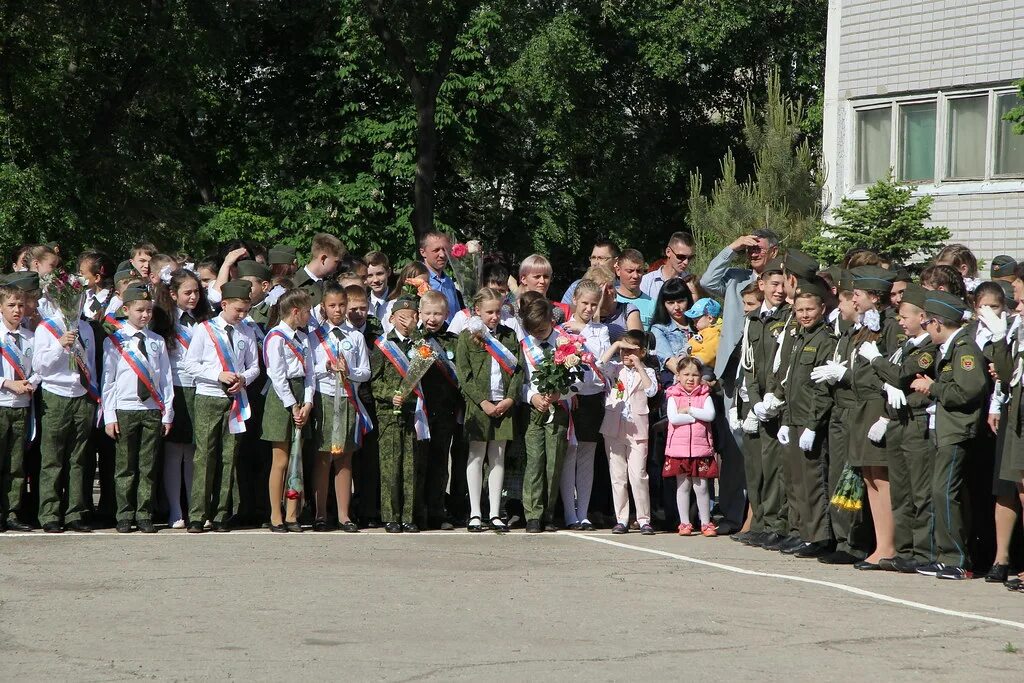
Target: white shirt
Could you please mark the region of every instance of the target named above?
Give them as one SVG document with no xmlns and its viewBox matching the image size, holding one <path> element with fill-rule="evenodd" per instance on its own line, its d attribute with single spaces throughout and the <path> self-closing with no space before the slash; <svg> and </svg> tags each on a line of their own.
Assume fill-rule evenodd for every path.
<svg viewBox="0 0 1024 683">
<path fill-rule="evenodd" d="M 691 406 L 688 413 L 680 413 L 674 400 L 668 400 L 667 416 L 669 423 L 675 426 L 691 424 L 700 421 L 709 423 L 713 421 L 715 416 L 715 410 L 713 402 L 709 396 L 703 407 L 697 407 Z"/>
<path fill-rule="evenodd" d="M 218 356 L 216 347 L 204 325 L 196 325 L 192 342 L 181 363 L 181 367 L 195 378 L 196 394 L 212 397 L 224 398 L 228 397 L 219 380 L 219 375 L 224 369 Z M 251 384 L 259 375 L 257 342 L 249 326 L 241 323 L 234 326 L 234 347 L 229 350 L 234 361 L 235 371 L 242 375 L 245 386 Z M 228 342 L 227 322 L 219 315 L 208 322 L 218 330 L 224 339 Z"/>
<path fill-rule="evenodd" d="M 600 323 L 590 322 L 581 329 L 580 333 L 585 339 L 587 350 L 594 355 L 595 359 L 600 359 L 611 344 L 607 325 Z M 584 370 L 583 380 L 578 381 L 575 385 L 580 395 L 589 396 L 599 394 L 603 394 L 606 388 L 605 382 L 598 378 L 589 364 L 581 364 Z"/>
<path fill-rule="evenodd" d="M 529 352 L 524 348 L 525 366 L 524 382 L 522 392 L 522 398 L 523 402 L 529 404 L 533 396 L 537 395 L 539 392 L 533 382 L 533 373 L 534 369 Z M 556 346 L 556 341 L 559 335 L 557 331 L 553 330 L 548 339 L 539 339 L 527 334 L 526 339 L 531 341 L 539 347 L 545 342 L 549 344 L 550 349 L 553 351 Z"/>
<path fill-rule="evenodd" d="M 267 375 L 275 392 L 286 409 L 298 403 L 290 388 L 290 380 L 303 377 L 304 383 L 302 403 L 312 403 L 314 393 L 313 364 L 312 352 L 307 333 L 299 330 L 293 330 L 287 322 L 282 321 L 267 334 L 264 343 L 264 351 L 267 367 Z M 300 354 L 301 359 L 287 346 L 286 338 Z M 272 335 L 273 331 L 282 333 Z"/>
<path fill-rule="evenodd" d="M 395 300 L 389 300 L 385 307 L 384 317 L 380 319 L 384 333 L 383 336 L 385 336 L 391 332 L 394 328 L 394 327 L 390 319 Z"/>
<path fill-rule="evenodd" d="M 11 331 L 5 323 L 0 323 L 0 341 L 10 348 L 14 360 L 20 364 L 27 380 L 36 388 L 42 379 L 33 369 L 33 350 L 34 338 L 31 332 L 21 327 Z M 0 362 L 0 407 L 15 408 L 28 408 L 32 399 L 32 394 L 17 394 L 7 386 L 7 382 L 20 380 L 14 368 L 5 357 Z"/>
<path fill-rule="evenodd" d="M 34 355 L 33 362 L 34 369 L 42 378 L 42 386 L 44 390 L 59 396 L 74 398 L 82 396 L 87 393 L 80 381 L 79 371 L 71 369 L 72 355 L 44 325 L 40 324 L 35 330 L 33 351 Z M 81 354 L 91 380 L 98 387 L 99 382 L 95 366 L 95 337 L 91 326 L 83 321 L 76 321 L 79 339 L 85 350 Z M 60 313 L 55 318 L 50 320 L 59 335 L 64 332 L 66 326 Z"/>
<path fill-rule="evenodd" d="M 97 292 L 91 291 L 87 291 L 85 304 L 83 308 L 83 315 L 90 320 L 95 320 L 98 314 L 102 317 L 108 299 L 110 295 L 110 289 L 103 289 Z"/>
<path fill-rule="evenodd" d="M 645 294 L 656 302 L 661 289 L 667 279 L 672 279 L 677 276 L 674 275 L 668 278 L 664 277 L 662 267 L 649 272 L 642 276 L 639 288 Z"/>
<path fill-rule="evenodd" d="M 456 312 L 448 326 L 447 331 L 453 334 L 457 335 L 463 331 L 468 326 L 469 320 L 474 317 L 468 308 Z M 507 311 L 502 310 L 500 316 L 500 324 L 515 330 L 517 321 L 515 315 L 509 315 Z"/>
<path fill-rule="evenodd" d="M 390 293 L 389 289 L 385 288 L 383 295 L 379 297 L 369 289 L 369 314 L 374 316 L 381 320 L 387 308 L 388 303 L 387 298 Z"/>
<path fill-rule="evenodd" d="M 122 308 L 123 304 L 121 297 L 114 293 L 108 300 L 104 315 L 112 315 L 116 317 L 116 313 Z"/>
<path fill-rule="evenodd" d="M 56 318 L 60 315 L 60 309 L 45 295 L 38 300 L 37 307 L 41 319 Z"/>
<path fill-rule="evenodd" d="M 195 387 L 195 378 L 182 367 L 182 361 L 188 348 L 183 345 L 181 340 L 176 338 L 175 342 L 168 351 L 170 360 L 173 382 L 174 386 L 183 387 Z M 176 308 L 176 324 L 180 325 L 194 337 L 197 331 L 203 331 L 199 328 L 198 323 L 186 324 L 181 324 L 181 317 L 186 312 L 179 308 Z"/>
<path fill-rule="evenodd" d="M 117 410 L 137 411 L 160 409 L 152 396 L 143 401 L 138 396 L 139 377 L 115 348 L 112 339 L 108 338 L 104 342 L 102 396 L 104 424 L 118 423 Z M 120 331 L 121 341 L 125 351 L 136 351 L 136 360 L 147 365 L 154 388 L 164 403 L 163 424 L 173 424 L 173 385 L 170 361 L 165 342 L 160 336 L 148 330 L 140 330 L 126 321 Z M 135 336 L 140 333 L 144 335 L 144 341 Z M 142 355 L 141 348 L 144 344 L 146 356 Z"/>
<path fill-rule="evenodd" d="M 354 391 L 358 391 L 358 384 L 369 380 L 370 376 L 369 355 L 363 335 L 346 322 L 337 326 L 327 323 L 320 328 L 325 342 L 337 358 L 344 358 L 348 370 L 347 377 Z M 330 359 L 323 345 L 312 333 L 310 339 L 314 347 L 314 372 L 318 391 L 324 396 L 346 395 L 343 387 L 337 387 L 336 373 L 328 369 L 327 364 Z M 333 331 L 337 330 L 344 336 L 340 341 Z"/>
</svg>

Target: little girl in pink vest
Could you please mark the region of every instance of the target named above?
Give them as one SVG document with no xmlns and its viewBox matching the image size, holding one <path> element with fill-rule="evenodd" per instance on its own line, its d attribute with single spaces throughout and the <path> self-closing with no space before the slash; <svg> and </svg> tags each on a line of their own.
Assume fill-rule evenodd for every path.
<svg viewBox="0 0 1024 683">
<path fill-rule="evenodd" d="M 690 491 L 696 493 L 702 535 L 709 537 L 718 536 L 710 517 L 710 496 L 708 480 L 718 477 L 718 467 L 711 435 L 711 426 L 715 416 L 715 409 L 707 385 L 701 381 L 701 364 L 694 357 L 684 357 L 677 365 L 675 376 L 676 383 L 666 389 L 668 428 L 663 474 L 665 478 L 676 477 L 676 498 L 680 522 L 678 534 L 686 537 L 693 533 L 693 526 L 690 522 Z"/>
</svg>

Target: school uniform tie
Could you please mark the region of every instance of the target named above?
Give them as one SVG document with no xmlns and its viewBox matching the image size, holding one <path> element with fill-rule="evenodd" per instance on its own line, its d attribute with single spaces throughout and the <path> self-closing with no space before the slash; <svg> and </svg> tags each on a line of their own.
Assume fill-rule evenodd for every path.
<svg viewBox="0 0 1024 683">
<path fill-rule="evenodd" d="M 226 325 L 225 329 L 229 342 L 230 347 L 232 352 L 234 351 L 234 334 L 235 330 L 232 325 Z"/>
<path fill-rule="evenodd" d="M 149 390 L 140 377 L 137 381 L 138 398 L 142 403 L 153 396 Z M 142 332 L 137 332 L 134 336 L 138 341 L 138 346 L 141 356 L 148 362 L 148 355 L 145 342 L 146 338 L 145 334 Z"/>
<path fill-rule="evenodd" d="M 180 322 L 183 325 L 194 325 L 196 322 L 196 320 L 192 314 L 188 312 L 185 312 L 181 315 Z"/>
<path fill-rule="evenodd" d="M 9 340 L 13 343 L 19 352 L 22 350 L 22 346 L 21 337 L 18 333 L 10 332 L 8 335 Z"/>
</svg>

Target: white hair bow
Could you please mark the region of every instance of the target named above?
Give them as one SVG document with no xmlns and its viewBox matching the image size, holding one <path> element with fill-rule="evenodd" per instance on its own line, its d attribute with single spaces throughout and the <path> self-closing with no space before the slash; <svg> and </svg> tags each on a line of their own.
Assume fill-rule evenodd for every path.
<svg viewBox="0 0 1024 683">
<path fill-rule="evenodd" d="M 170 265 L 166 265 L 159 271 L 159 279 L 166 285 L 170 283 L 173 270 Z"/>
<path fill-rule="evenodd" d="M 267 304 L 270 306 L 276 305 L 281 296 L 286 292 L 285 288 L 281 285 L 276 285 L 268 294 L 266 297 Z"/>
</svg>

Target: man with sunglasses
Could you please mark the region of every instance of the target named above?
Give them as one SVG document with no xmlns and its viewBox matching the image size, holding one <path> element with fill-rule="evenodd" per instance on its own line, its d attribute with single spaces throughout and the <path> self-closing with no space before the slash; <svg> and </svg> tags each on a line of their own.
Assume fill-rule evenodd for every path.
<svg viewBox="0 0 1024 683">
<path fill-rule="evenodd" d="M 640 290 L 655 302 L 665 281 L 675 278 L 682 278 L 687 279 L 689 275 L 688 271 L 690 264 L 695 257 L 695 242 L 690 234 L 682 232 L 675 232 L 670 237 L 665 250 L 665 260 L 662 266 L 644 275 L 640 283 Z"/>
</svg>

